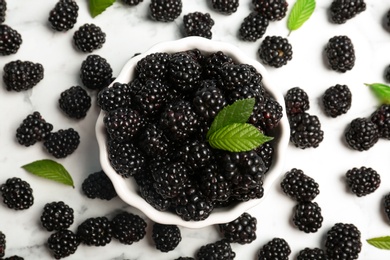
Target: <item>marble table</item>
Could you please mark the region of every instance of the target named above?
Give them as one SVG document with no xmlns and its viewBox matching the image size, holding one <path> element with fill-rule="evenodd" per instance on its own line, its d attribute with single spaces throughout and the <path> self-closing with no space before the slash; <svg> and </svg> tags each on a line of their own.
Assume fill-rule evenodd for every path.
<svg viewBox="0 0 390 260">
<path fill-rule="evenodd" d="M 258 59 L 257 51 L 262 39 L 255 42 L 244 42 L 238 39 L 237 34 L 240 23 L 251 10 L 251 0 L 241 0 L 237 12 L 228 16 L 215 12 L 205 0 L 183 0 L 183 11 L 181 16 L 172 23 L 162 23 L 151 21 L 148 12 L 149 0 L 145 1 L 134 7 L 126 7 L 119 1 L 95 18 L 90 17 L 87 1 L 78 1 L 80 9 L 76 27 L 65 33 L 55 32 L 48 27 L 47 17 L 55 1 L 8 0 L 6 23 L 20 32 L 23 38 L 23 43 L 17 54 L 0 57 L 0 67 L 15 59 L 28 60 L 41 63 L 45 69 L 45 78 L 32 90 L 17 93 L 7 91 L 4 86 L 0 90 L 0 182 L 4 183 L 7 178 L 17 176 L 29 182 L 34 189 L 35 203 L 29 210 L 15 211 L 0 203 L 0 229 L 7 237 L 6 256 L 19 255 L 27 259 L 52 259 L 45 243 L 50 234 L 40 226 L 39 218 L 44 205 L 49 202 L 62 200 L 75 210 L 75 222 L 70 229 L 75 230 L 78 224 L 90 217 L 104 216 L 111 217 L 119 210 L 124 210 L 142 215 L 142 213 L 127 205 L 118 198 L 108 201 L 87 199 L 81 192 L 81 184 L 88 174 L 100 170 L 98 149 L 94 127 L 99 111 L 97 106 L 93 105 L 85 119 L 77 121 L 67 118 L 58 107 L 58 98 L 61 92 L 73 85 L 81 85 L 79 74 L 80 64 L 88 55 L 78 52 L 72 45 L 73 32 L 84 23 L 96 23 L 107 35 L 107 40 L 103 47 L 93 53 L 106 57 L 116 76 L 125 62 L 135 54 L 144 51 L 157 42 L 182 38 L 181 28 L 183 15 L 193 11 L 209 12 L 215 23 L 212 29 L 213 39 L 229 42 L 239 47 L 253 58 Z M 308 93 L 311 104 L 309 113 L 319 116 L 324 132 L 324 140 L 318 148 L 301 150 L 289 144 L 284 173 L 294 167 L 301 169 L 319 183 L 321 192 L 315 200 L 321 206 L 324 219 L 322 227 L 317 233 L 307 234 L 294 227 L 291 220 L 292 212 L 295 202 L 283 194 L 278 183 L 269 191 L 265 200 L 258 206 L 248 212 L 258 219 L 257 239 L 249 245 L 232 244 L 237 259 L 256 259 L 257 251 L 268 241 L 275 237 L 282 237 L 288 242 L 292 250 L 291 259 L 295 259 L 299 251 L 306 247 L 324 247 L 324 235 L 337 222 L 354 223 L 361 232 L 363 246 L 359 259 L 370 260 L 390 259 L 390 251 L 380 250 L 369 245 L 365 239 L 380 236 L 390 235 L 390 227 L 381 205 L 383 196 L 390 191 L 390 161 L 388 157 L 390 144 L 389 140 L 380 140 L 370 151 L 360 152 L 348 148 L 343 141 L 343 132 L 353 118 L 369 116 L 379 103 L 365 83 L 384 82 L 384 68 L 390 64 L 390 31 L 383 25 L 386 13 L 390 8 L 389 1 L 367 1 L 367 10 L 345 24 L 337 25 L 329 22 L 328 9 L 331 1 L 319 1 L 312 17 L 299 29 L 291 33 L 288 38 L 293 47 L 294 57 L 287 65 L 277 69 L 268 67 L 271 76 L 283 93 L 293 87 L 299 86 Z M 52 159 L 39 144 L 27 148 L 18 144 L 15 138 L 15 131 L 22 120 L 33 111 L 40 111 L 43 116 L 54 125 L 55 130 L 72 127 L 80 133 L 81 143 L 73 155 L 59 160 L 74 177 L 75 189 L 26 173 L 20 166 L 41 159 Z M 125 246 L 114 240 L 106 247 L 91 247 L 81 244 L 75 254 L 67 259 L 122 259 L 144 260 L 153 259 L 174 259 L 180 256 L 193 256 L 200 246 L 221 239 L 216 226 L 199 229 L 181 228 L 182 241 L 173 252 L 163 253 L 155 249 L 151 237 L 151 223 L 148 219 L 147 237 L 133 245 Z M 336 35 L 348 35 L 354 43 L 357 58 L 354 69 L 345 73 L 332 72 L 324 62 L 323 51 L 328 39 Z M 359 198 L 346 189 L 344 176 L 347 170 L 362 166 L 372 167 L 381 175 L 382 185 L 372 194 Z M 349 86 L 353 96 L 352 106 L 348 113 L 336 118 L 326 116 L 321 107 L 320 99 L 323 91 L 336 84 L 345 84 Z M 265 35 L 288 36 L 288 32 L 285 19 L 270 23 Z M 91 92 L 94 105 L 97 97 Z M 290 8 L 295 1 L 289 0 Z"/>
</svg>

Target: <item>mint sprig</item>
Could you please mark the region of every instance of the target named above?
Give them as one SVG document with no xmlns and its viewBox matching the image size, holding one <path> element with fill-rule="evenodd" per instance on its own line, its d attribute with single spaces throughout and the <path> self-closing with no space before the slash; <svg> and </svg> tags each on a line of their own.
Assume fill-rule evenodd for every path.
<svg viewBox="0 0 390 260">
<path fill-rule="evenodd" d="M 386 250 L 390 250 L 390 236 L 384 236 L 382 237 L 378 237 L 365 240 L 371 245 L 377 248 Z"/>
<path fill-rule="evenodd" d="M 94 18 L 98 15 L 105 11 L 105 10 L 113 4 L 116 0 L 89 0 L 89 8 L 91 16 Z"/>
<path fill-rule="evenodd" d="M 374 93 L 382 104 L 390 104 L 390 86 L 385 84 L 379 83 L 375 83 L 369 84 L 365 83 L 366 86 L 370 87 L 370 88 Z"/>
<path fill-rule="evenodd" d="M 297 0 L 294 5 L 291 11 L 288 19 L 287 26 L 290 31 L 289 34 L 293 31 L 299 29 L 311 16 L 315 9 L 316 5 L 316 1 L 314 0 Z"/>
</svg>

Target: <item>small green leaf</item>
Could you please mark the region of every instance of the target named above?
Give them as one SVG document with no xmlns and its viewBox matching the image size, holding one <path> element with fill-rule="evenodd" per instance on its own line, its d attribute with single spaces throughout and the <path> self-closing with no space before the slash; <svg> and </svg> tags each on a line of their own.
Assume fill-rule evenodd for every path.
<svg viewBox="0 0 390 260">
<path fill-rule="evenodd" d="M 217 149 L 226 150 L 232 152 L 238 152 L 249 151 L 259 146 L 264 143 L 273 139 L 274 138 L 266 136 L 257 129 L 257 128 L 250 124 L 244 123 L 234 123 L 226 126 L 218 130 L 211 134 L 208 140 L 210 146 Z"/>
<path fill-rule="evenodd" d="M 247 99 L 237 100 L 232 104 L 225 107 L 220 111 L 214 119 L 207 134 L 207 138 L 213 133 L 218 130 L 230 124 L 235 123 L 245 123 L 249 118 L 253 110 L 255 103 L 255 98 L 249 98 Z"/>
<path fill-rule="evenodd" d="M 374 93 L 375 94 L 382 104 L 390 104 L 390 86 L 380 83 L 375 83 L 369 84 L 365 83 L 366 86 L 369 86 Z"/>
<path fill-rule="evenodd" d="M 390 250 L 390 236 L 386 236 L 382 237 L 378 237 L 365 240 L 371 245 L 377 248 L 381 249 Z"/>
<path fill-rule="evenodd" d="M 22 166 L 25 170 L 35 175 L 61 183 L 71 186 L 74 188 L 74 184 L 72 178 L 66 169 L 60 164 L 52 160 L 46 159 L 42 159 L 44 160 L 38 160 L 28 164 Z"/>
<path fill-rule="evenodd" d="M 89 9 L 92 17 L 95 18 L 95 17 L 103 12 L 115 2 L 117 0 L 89 0 Z"/>
<path fill-rule="evenodd" d="M 296 30 L 302 26 L 310 17 L 314 11 L 316 6 L 316 1 L 314 0 L 297 0 L 294 5 L 290 13 L 287 26 L 291 34 L 291 31 Z"/>
</svg>

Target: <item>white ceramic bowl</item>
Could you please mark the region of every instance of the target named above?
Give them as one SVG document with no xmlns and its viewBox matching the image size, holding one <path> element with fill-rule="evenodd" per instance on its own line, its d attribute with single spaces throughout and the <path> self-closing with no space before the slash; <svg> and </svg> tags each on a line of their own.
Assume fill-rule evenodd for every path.
<svg viewBox="0 0 390 260">
<path fill-rule="evenodd" d="M 190 228 L 200 228 L 215 224 L 226 223 L 232 221 L 251 208 L 258 205 L 265 198 L 267 193 L 276 180 L 282 173 L 286 150 L 289 140 L 289 124 L 285 112 L 284 99 L 281 92 L 272 82 L 265 68 L 257 61 L 250 58 L 237 47 L 228 43 L 209 40 L 201 37 L 189 37 L 178 40 L 158 43 L 145 52 L 132 58 L 126 63 L 118 76 L 114 82 L 128 83 L 134 76 L 135 66 L 137 62 L 149 54 L 157 52 L 165 52 L 172 53 L 196 48 L 206 54 L 214 52 L 221 51 L 230 56 L 238 63 L 249 64 L 255 67 L 263 76 L 263 83 L 268 92 L 278 101 L 283 108 L 283 116 L 275 132 L 274 141 L 274 156 L 272 165 L 265 177 L 264 184 L 264 194 L 263 198 L 250 200 L 246 202 L 242 202 L 230 207 L 214 209 L 207 219 L 200 221 L 186 221 L 181 219 L 181 217 L 172 212 L 166 212 L 158 211 L 145 201 L 138 193 L 138 188 L 133 178 L 124 178 L 117 174 L 110 164 L 107 152 L 105 127 L 103 123 L 104 111 L 101 112 L 97 120 L 96 129 L 96 134 L 100 152 L 100 162 L 103 170 L 111 180 L 116 190 L 119 197 L 128 204 L 140 210 L 148 217 L 155 222 L 166 224 L 177 225 Z"/>
</svg>

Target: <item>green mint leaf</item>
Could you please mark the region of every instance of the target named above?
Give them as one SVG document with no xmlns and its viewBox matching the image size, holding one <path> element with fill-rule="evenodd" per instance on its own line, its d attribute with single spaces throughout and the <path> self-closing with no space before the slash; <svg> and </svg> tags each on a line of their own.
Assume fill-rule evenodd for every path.
<svg viewBox="0 0 390 260">
<path fill-rule="evenodd" d="M 273 139 L 274 138 L 266 136 L 262 133 L 254 126 L 250 124 L 244 123 L 234 123 L 226 126 L 212 133 L 209 138 L 208 141 L 211 147 L 218 149 L 225 150 L 232 152 L 238 152 L 249 151 L 259 146 L 264 143 Z"/>
<path fill-rule="evenodd" d="M 247 99 L 237 100 L 232 104 L 225 107 L 220 111 L 214 119 L 206 136 L 209 137 L 213 133 L 222 128 L 230 124 L 235 123 L 245 123 L 249 118 L 253 110 L 255 103 L 255 98 L 249 98 Z"/>
<path fill-rule="evenodd" d="M 302 26 L 310 17 L 314 11 L 314 10 L 316 6 L 316 1 L 314 0 L 297 0 L 294 5 L 290 13 L 287 24 L 288 28 L 290 32 L 296 30 Z"/>
<path fill-rule="evenodd" d="M 366 86 L 369 86 L 374 93 L 383 105 L 384 104 L 390 104 L 390 86 L 385 84 L 379 83 L 375 83 L 369 84 L 365 83 Z"/>
<path fill-rule="evenodd" d="M 381 249 L 390 250 L 390 236 L 386 236 L 382 237 L 378 237 L 365 240 L 371 245 L 377 248 Z"/>
<path fill-rule="evenodd" d="M 89 9 L 92 17 L 95 18 L 95 17 L 103 12 L 115 2 L 117 0 L 89 0 Z"/>
<path fill-rule="evenodd" d="M 74 188 L 74 184 L 72 178 L 66 169 L 60 164 L 52 160 L 46 159 L 42 159 L 44 160 L 38 160 L 28 164 L 22 166 L 22 168 L 31 173 L 40 177 L 41 177 L 55 181 L 63 184 L 71 186 Z"/>
</svg>

